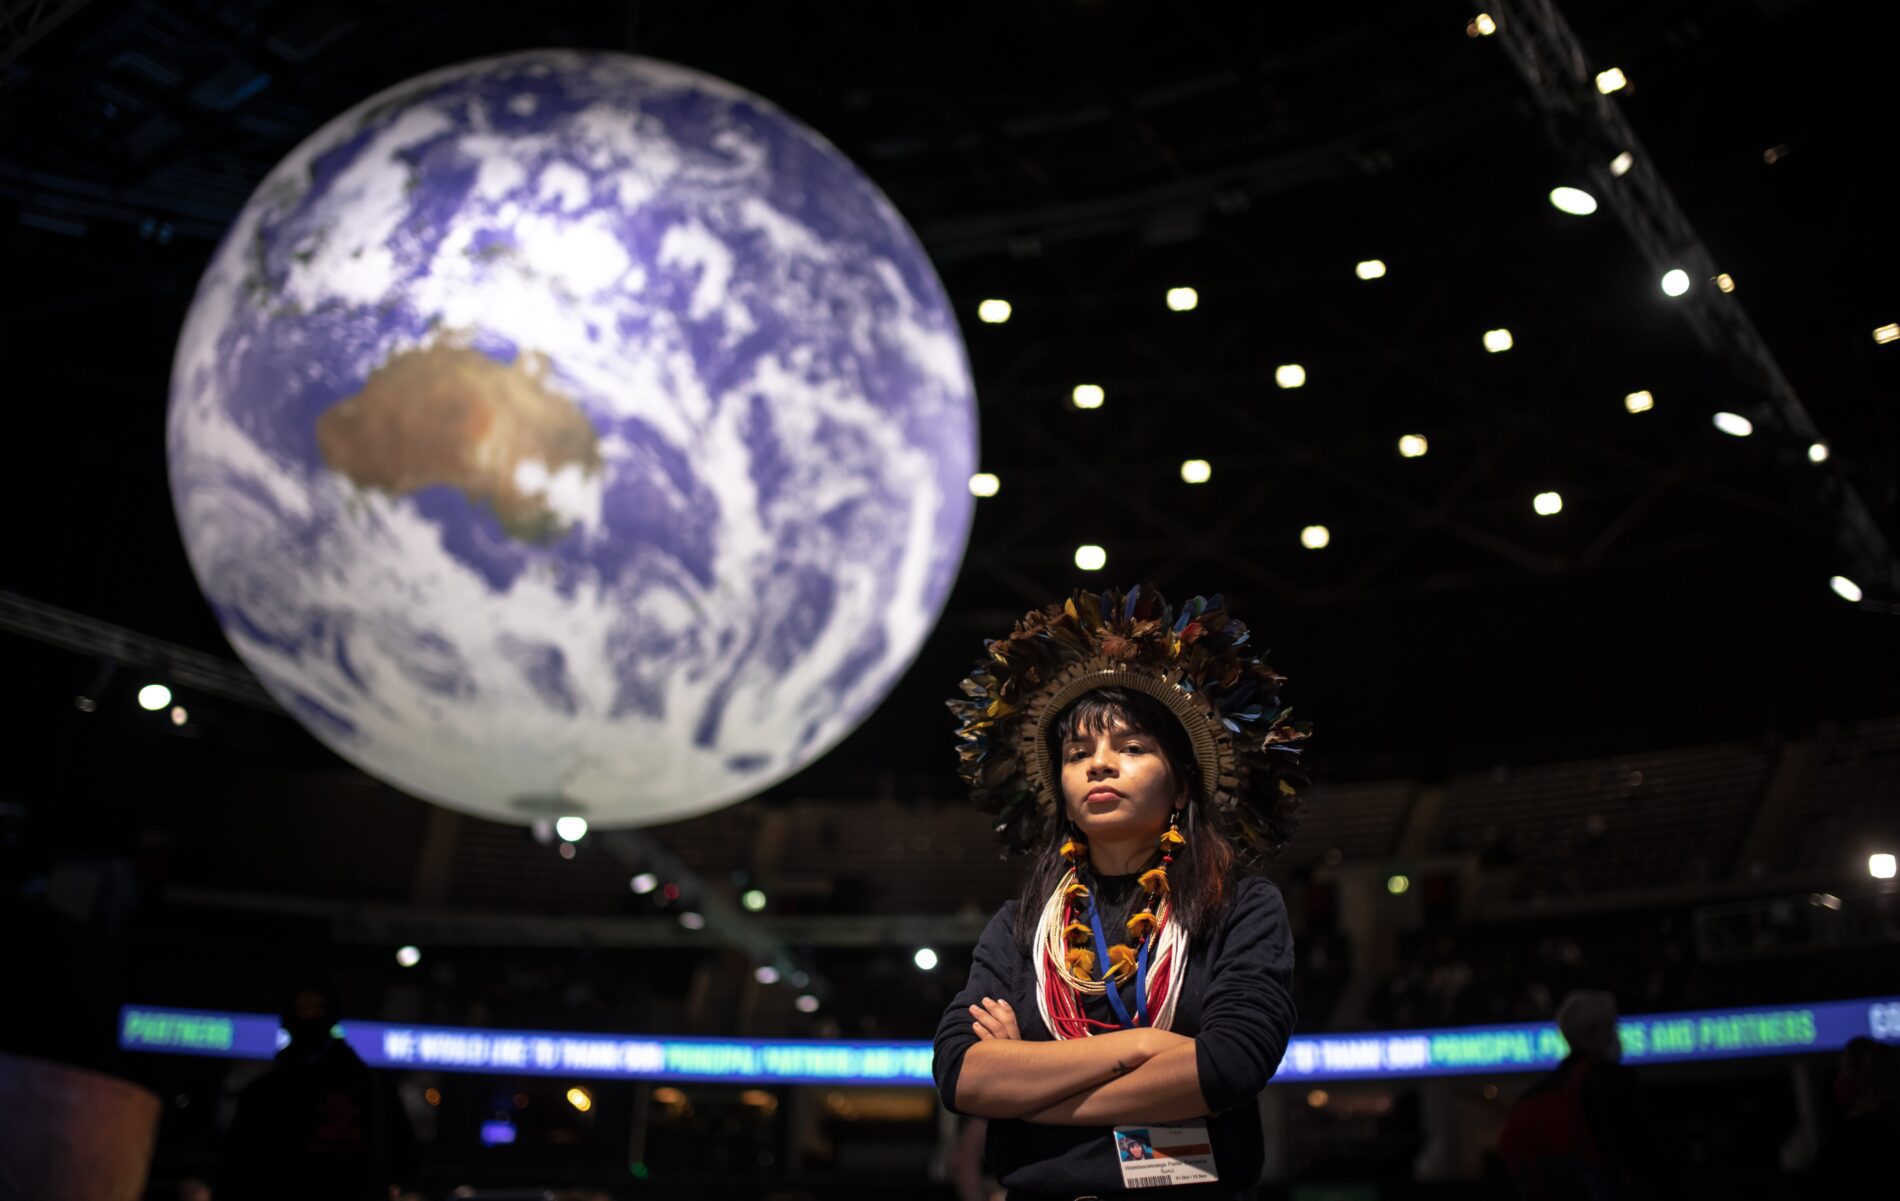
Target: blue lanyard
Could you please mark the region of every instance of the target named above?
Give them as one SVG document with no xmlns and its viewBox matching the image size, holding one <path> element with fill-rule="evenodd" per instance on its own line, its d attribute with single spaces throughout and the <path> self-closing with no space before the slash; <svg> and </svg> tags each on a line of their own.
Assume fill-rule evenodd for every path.
<svg viewBox="0 0 1900 1201">
<path fill-rule="evenodd" d="M 1107 953 L 1107 946 L 1093 889 L 1089 890 L 1089 914 L 1102 974 L 1100 978 L 1103 983 L 1110 1006 L 1123 1027 L 1149 1024 L 1146 1007 L 1147 977 L 1151 937 L 1142 941 L 1137 957 L 1136 988 L 1136 1018 L 1132 1023 L 1119 991 L 1119 985 L 1109 978 L 1110 965 Z"/>
</svg>

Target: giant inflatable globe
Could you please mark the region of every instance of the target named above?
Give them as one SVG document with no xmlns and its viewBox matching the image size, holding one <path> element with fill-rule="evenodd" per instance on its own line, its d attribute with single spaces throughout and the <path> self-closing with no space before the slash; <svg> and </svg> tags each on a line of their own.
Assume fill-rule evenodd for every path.
<svg viewBox="0 0 1900 1201">
<path fill-rule="evenodd" d="M 302 143 L 258 188 L 211 262 L 182 331 L 171 384 L 167 453 L 176 512 L 194 572 L 236 650 L 284 707 L 345 758 L 414 794 L 463 810 L 516 822 L 571 813 L 610 826 L 674 820 L 745 798 L 807 764 L 850 732 L 887 693 L 939 615 L 966 545 L 976 441 L 972 380 L 951 308 L 917 239 L 881 192 L 816 133 L 745 90 L 672 64 L 612 54 L 528 52 L 437 71 L 365 100 Z"/>
</svg>

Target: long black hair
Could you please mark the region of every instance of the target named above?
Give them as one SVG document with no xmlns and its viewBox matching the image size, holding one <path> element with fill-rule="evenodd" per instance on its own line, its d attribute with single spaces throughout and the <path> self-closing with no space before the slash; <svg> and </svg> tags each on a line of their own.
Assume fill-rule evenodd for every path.
<svg viewBox="0 0 1900 1201">
<path fill-rule="evenodd" d="M 1050 761 L 1060 763 L 1063 743 L 1123 727 L 1142 732 L 1154 740 L 1177 782 L 1186 782 L 1189 799 L 1178 828 L 1187 841 L 1167 871 L 1175 917 L 1192 937 L 1205 934 L 1221 911 L 1238 867 L 1247 861 L 1231 839 L 1202 813 L 1200 768 L 1186 729 L 1165 704 L 1141 691 L 1111 686 L 1083 694 L 1049 724 L 1047 736 Z M 1033 952 L 1043 909 L 1069 864 L 1060 855 L 1061 844 L 1070 836 L 1072 825 L 1067 816 L 1066 799 L 1059 797 L 1057 819 L 1047 825 L 1052 834 L 1033 851 L 1012 931 L 1024 951 Z"/>
</svg>

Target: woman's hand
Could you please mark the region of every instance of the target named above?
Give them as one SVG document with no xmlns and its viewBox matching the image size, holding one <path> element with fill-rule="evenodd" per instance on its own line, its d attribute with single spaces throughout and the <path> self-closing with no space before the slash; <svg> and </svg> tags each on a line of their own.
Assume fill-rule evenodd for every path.
<svg viewBox="0 0 1900 1201">
<path fill-rule="evenodd" d="M 1012 1007 L 1006 1001 L 985 997 L 980 1005 L 973 1005 L 969 1007 L 974 1019 L 973 1027 L 980 1040 L 1005 1039 L 1021 1040 L 1021 1036 Z"/>
</svg>

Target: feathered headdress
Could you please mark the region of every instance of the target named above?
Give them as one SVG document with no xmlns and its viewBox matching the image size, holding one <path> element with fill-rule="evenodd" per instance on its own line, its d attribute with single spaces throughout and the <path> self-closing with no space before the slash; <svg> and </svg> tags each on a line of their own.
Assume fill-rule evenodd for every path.
<svg viewBox="0 0 1900 1201">
<path fill-rule="evenodd" d="M 1299 788 L 1307 782 L 1295 743 L 1310 736 L 1311 722 L 1289 722 L 1278 691 L 1284 680 L 1250 646 L 1247 626 L 1227 614 L 1222 596 L 1194 597 L 1176 614 L 1151 583 L 1120 591 L 1077 591 L 1067 602 L 1027 613 L 1005 639 L 985 641 L 987 653 L 961 685 L 964 697 L 947 702 L 959 722 L 960 774 L 1010 852 L 1023 852 L 1039 845 L 1058 828 L 1061 806 L 1060 766 L 1048 752 L 1048 726 L 1076 697 L 1107 686 L 1138 690 L 1158 699 L 1180 720 L 1191 741 L 1200 771 L 1202 811 L 1245 848 L 1268 858 L 1290 841 L 1299 808 Z"/>
</svg>

